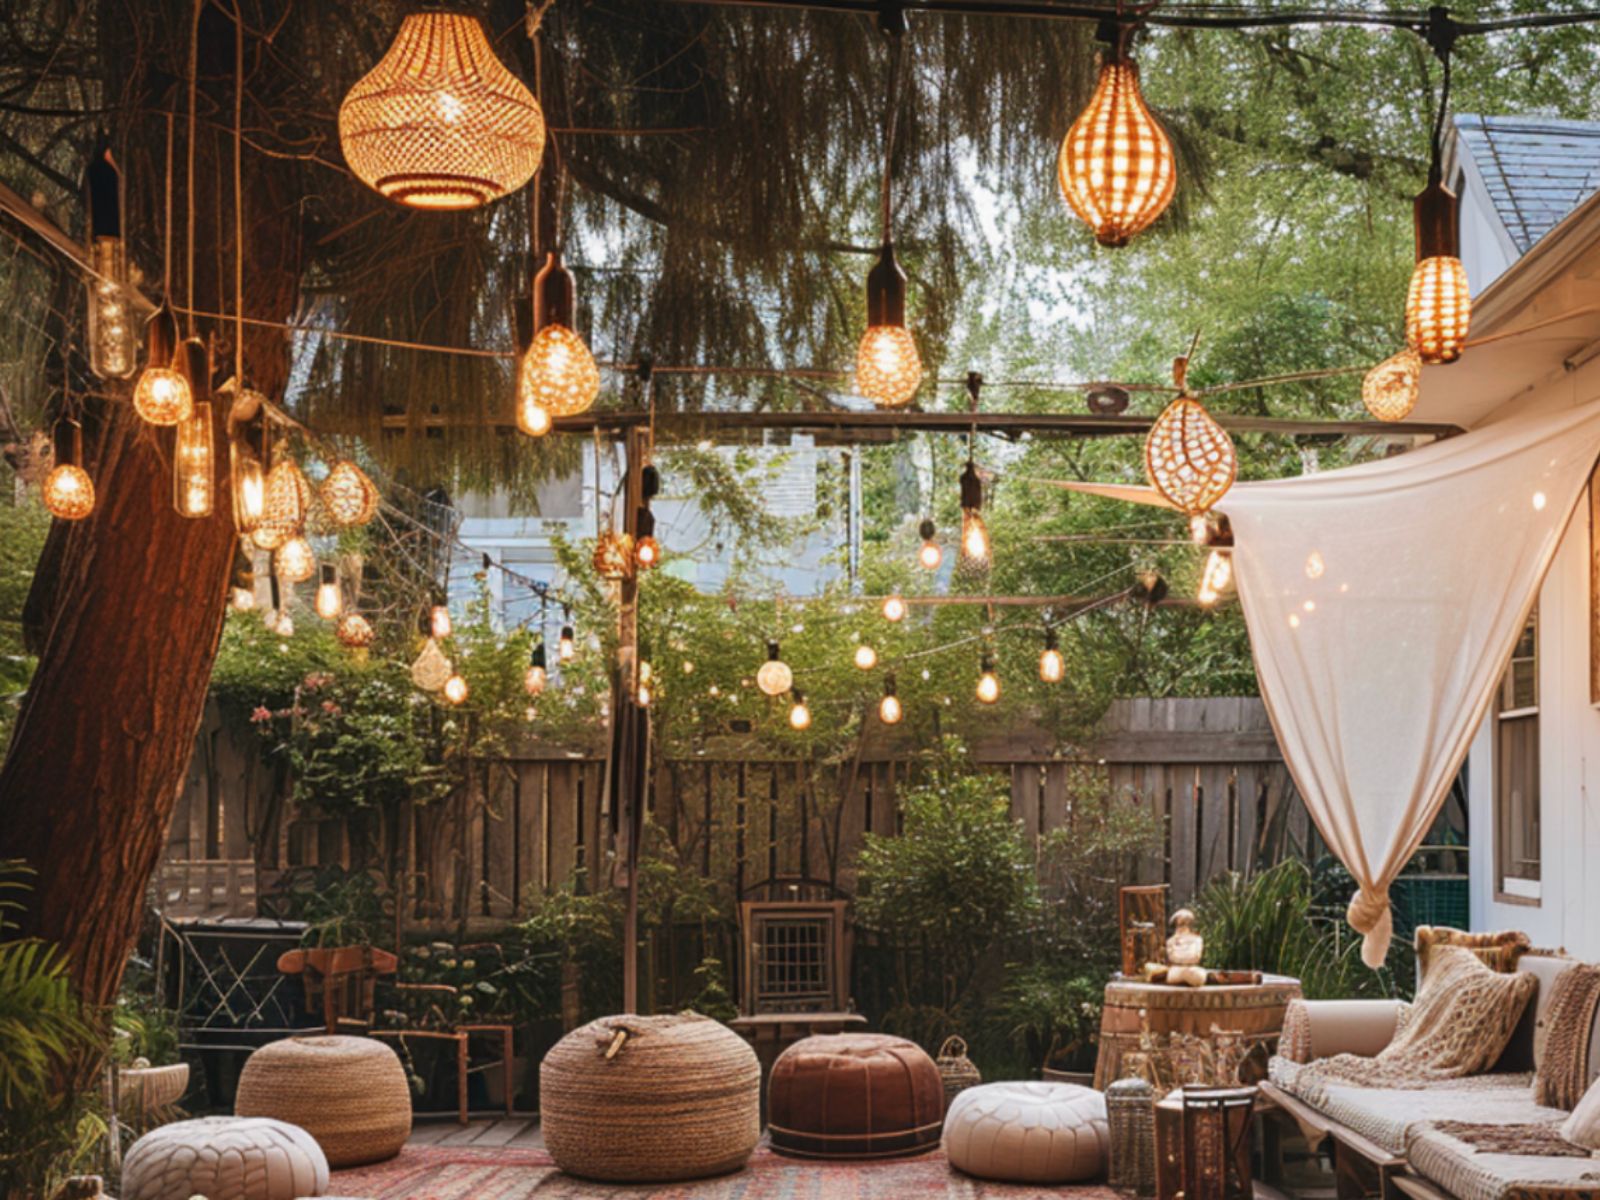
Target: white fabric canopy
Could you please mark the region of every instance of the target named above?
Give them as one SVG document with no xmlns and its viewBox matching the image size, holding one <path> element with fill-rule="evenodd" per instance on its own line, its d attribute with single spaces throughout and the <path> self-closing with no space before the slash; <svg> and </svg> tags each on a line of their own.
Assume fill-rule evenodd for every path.
<svg viewBox="0 0 1600 1200">
<path fill-rule="evenodd" d="M 1600 403 L 1581 407 L 1519 415 L 1400 456 L 1315 475 L 1235 486 L 1217 507 L 1232 522 L 1234 576 L 1252 644 L 1260 688 L 1291 773 L 1320 832 L 1360 886 L 1347 916 L 1364 935 L 1363 960 L 1380 967 L 1393 932 L 1387 890 L 1424 838 L 1470 746 L 1600 451 Z M 1168 507 L 1153 489 L 1063 482 L 1057 486 Z"/>
</svg>

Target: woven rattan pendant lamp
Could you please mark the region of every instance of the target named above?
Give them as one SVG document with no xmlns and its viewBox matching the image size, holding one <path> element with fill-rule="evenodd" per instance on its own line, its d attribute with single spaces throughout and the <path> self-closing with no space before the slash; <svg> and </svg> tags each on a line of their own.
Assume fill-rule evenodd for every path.
<svg viewBox="0 0 1600 1200">
<path fill-rule="evenodd" d="M 539 165 L 546 139 L 545 120 L 535 97 L 496 55 L 477 16 L 457 8 L 435 7 L 406 16 L 387 54 L 347 93 L 339 112 L 340 141 L 347 161 L 357 177 L 386 197 L 414 208 L 441 210 L 471 209 L 493 201 L 525 185 Z"/>
<path fill-rule="evenodd" d="M 1228 433 L 1212 417 L 1200 401 L 1188 393 L 1186 379 L 1188 356 L 1174 360 L 1174 382 L 1180 393 L 1154 422 L 1145 442 L 1145 466 L 1148 480 L 1172 505 L 1191 517 L 1203 515 L 1222 499 L 1236 478 L 1238 466 L 1236 449 Z"/>
<path fill-rule="evenodd" d="M 1133 28 L 1115 21 L 1106 21 L 1097 36 L 1109 45 L 1102 59 L 1096 91 L 1063 140 L 1058 162 L 1059 185 L 1069 206 L 1093 231 L 1100 245 L 1120 247 L 1154 222 L 1166 209 L 1174 195 L 1176 174 L 1171 142 L 1142 99 L 1137 68 L 1126 48 Z"/>
<path fill-rule="evenodd" d="M 1430 167 L 1427 185 L 1414 201 L 1416 264 L 1409 286 L 1405 312 L 1407 344 L 1425 364 L 1448 364 L 1459 358 L 1465 346 L 1471 319 L 1471 299 L 1467 275 L 1460 258 L 1459 205 L 1457 195 L 1443 183 L 1442 158 L 1443 125 L 1450 99 L 1453 26 L 1445 23 L 1430 27 L 1428 41 L 1443 64 L 1443 80 L 1432 130 Z"/>
</svg>

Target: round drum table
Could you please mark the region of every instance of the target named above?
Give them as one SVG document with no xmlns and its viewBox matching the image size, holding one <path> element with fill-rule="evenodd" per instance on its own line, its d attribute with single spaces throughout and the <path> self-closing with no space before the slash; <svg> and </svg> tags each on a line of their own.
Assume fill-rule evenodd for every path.
<svg viewBox="0 0 1600 1200">
<path fill-rule="evenodd" d="M 1147 1029 L 1164 1043 L 1172 1032 L 1211 1040 L 1213 1028 L 1241 1034 L 1245 1049 L 1264 1041 L 1272 1050 L 1280 1034 L 1288 1002 L 1301 996 L 1299 980 L 1286 976 L 1264 975 L 1261 983 L 1191 987 L 1156 984 L 1117 975 L 1106 986 L 1094 1085 L 1098 1090 L 1121 1077 L 1121 1059 L 1125 1053 L 1139 1050 L 1141 1033 Z"/>
</svg>

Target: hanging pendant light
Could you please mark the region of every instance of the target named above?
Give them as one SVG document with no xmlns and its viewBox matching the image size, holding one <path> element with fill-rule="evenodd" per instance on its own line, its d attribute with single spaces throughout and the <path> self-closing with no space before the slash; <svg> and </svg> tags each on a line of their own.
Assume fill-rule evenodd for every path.
<svg viewBox="0 0 1600 1200">
<path fill-rule="evenodd" d="M 885 725 L 893 725 L 899 723 L 903 716 L 903 708 L 896 692 L 895 675 L 891 672 L 885 675 L 883 692 L 878 708 L 879 721 Z"/>
<path fill-rule="evenodd" d="M 352 461 L 342 458 L 335 461 L 319 488 L 319 495 L 330 517 L 341 526 L 361 526 L 370 522 L 376 514 L 380 498 L 379 492 L 368 476 Z"/>
<path fill-rule="evenodd" d="M 1144 451 L 1147 479 L 1170 503 L 1192 518 L 1206 513 L 1227 493 L 1237 474 L 1237 453 L 1230 436 L 1210 415 L 1198 399 L 1186 393 L 1187 356 L 1174 360 L 1174 381 L 1180 393 L 1154 422 L 1147 436 Z"/>
<path fill-rule="evenodd" d="M 1456 194 L 1442 184 L 1441 171 L 1436 157 L 1427 187 L 1415 198 L 1414 211 L 1417 262 L 1409 286 L 1405 312 L 1407 343 L 1424 364 L 1448 364 L 1460 357 L 1470 328 L 1471 300 L 1467 275 L 1459 257 L 1459 207 Z"/>
<path fill-rule="evenodd" d="M 42 500 L 45 507 L 54 517 L 65 520 L 82 520 L 91 514 L 95 504 L 95 492 L 92 480 L 83 467 L 82 428 L 78 421 L 68 419 L 71 430 L 70 457 L 62 461 L 58 451 L 58 462 L 45 478 L 42 488 Z"/>
<path fill-rule="evenodd" d="M 429 629 L 430 635 L 433 639 L 442 641 L 452 636 L 453 627 L 449 610 L 444 597 L 436 597 L 429 613 Z"/>
<path fill-rule="evenodd" d="M 982 656 L 980 674 L 975 690 L 977 700 L 986 705 L 996 704 L 1000 696 L 1001 689 L 992 654 L 986 651 Z"/>
<path fill-rule="evenodd" d="M 1099 37 L 1111 45 L 1102 58 L 1097 87 L 1090 101 L 1064 138 L 1058 161 L 1058 180 L 1068 205 L 1094 232 L 1097 242 L 1108 247 L 1123 246 L 1163 214 L 1174 194 L 1176 179 L 1175 162 L 1171 142 L 1144 102 L 1140 89 L 1137 67 L 1124 47 L 1129 30 L 1112 22 L 1102 26 Z"/>
<path fill-rule="evenodd" d="M 524 681 L 525 692 L 531 697 L 538 697 L 547 687 L 548 677 L 544 644 L 542 640 L 531 651 L 530 664 L 525 674 Z"/>
<path fill-rule="evenodd" d="M 235 530 L 243 537 L 248 537 L 258 527 L 264 512 L 266 481 L 263 465 L 240 436 L 230 437 L 229 449 L 230 489 Z"/>
<path fill-rule="evenodd" d="M 1422 361 L 1417 352 L 1407 347 L 1371 368 L 1363 379 L 1362 396 L 1366 409 L 1378 420 L 1393 422 L 1402 420 L 1412 412 L 1418 400 Z"/>
<path fill-rule="evenodd" d="M 856 390 L 880 408 L 903 408 L 911 402 L 922 379 L 923 369 L 914 339 L 906 326 L 906 276 L 896 262 L 892 241 L 884 240 L 878 260 L 867 276 L 867 329 L 859 345 L 856 370 Z"/>
<path fill-rule="evenodd" d="M 359 613 L 350 612 L 343 615 L 336 628 L 336 636 L 343 645 L 352 649 L 362 650 L 370 646 L 375 639 L 375 633 L 369 621 Z"/>
<path fill-rule="evenodd" d="M 470 209 L 492 201 L 524 185 L 539 166 L 547 136 L 539 102 L 495 54 L 477 17 L 456 11 L 426 11 L 406 16 L 387 54 L 347 94 L 339 110 L 339 136 L 346 160 L 357 177 L 386 197 L 415 208 L 442 210 Z"/>
<path fill-rule="evenodd" d="M 943 551 L 936 538 L 936 527 L 933 519 L 923 519 L 919 526 L 919 535 L 922 540 L 918 553 L 918 563 L 924 570 L 935 571 L 941 566 L 943 559 Z"/>
<path fill-rule="evenodd" d="M 467 700 L 469 693 L 468 686 L 463 676 L 458 673 L 451 675 L 446 681 L 442 689 L 444 697 L 451 705 L 459 706 Z"/>
<path fill-rule="evenodd" d="M 811 714 L 808 706 L 805 701 L 804 694 L 800 689 L 794 689 L 792 693 L 792 702 L 788 716 L 790 727 L 797 731 L 802 731 L 810 727 L 811 721 Z"/>
<path fill-rule="evenodd" d="M 259 549 L 275 550 L 303 529 L 309 511 L 312 494 L 310 485 L 295 462 L 280 452 L 280 456 L 266 475 L 261 516 L 251 533 L 252 540 Z"/>
<path fill-rule="evenodd" d="M 454 673 L 453 667 L 434 639 L 427 638 L 417 659 L 412 663 L 411 673 L 414 684 L 423 691 L 432 692 L 440 690 Z"/>
<path fill-rule="evenodd" d="M 646 505 L 639 508 L 636 519 L 637 536 L 634 545 L 634 557 L 637 568 L 642 571 L 654 569 L 660 564 L 662 555 L 661 546 L 654 536 L 655 522 L 652 510 Z"/>
<path fill-rule="evenodd" d="M 1047 683 L 1057 683 L 1063 679 L 1065 666 L 1063 657 L 1058 647 L 1056 634 L 1054 628 L 1046 628 L 1045 645 L 1040 657 L 1038 670 L 1041 681 Z"/>
<path fill-rule="evenodd" d="M 336 620 L 341 615 L 343 608 L 343 600 L 336 567 L 332 564 L 321 564 L 320 569 L 319 584 L 315 599 L 315 610 L 320 618 L 330 621 Z"/>
<path fill-rule="evenodd" d="M 214 480 L 212 406 L 208 401 L 195 404 L 193 414 L 177 425 L 174 454 L 174 505 L 180 515 L 190 518 L 199 518 L 211 515 L 214 507 Z"/>
<path fill-rule="evenodd" d="M 779 643 L 775 640 L 768 640 L 767 645 L 768 660 L 759 668 L 756 677 L 757 685 L 764 694 L 775 697 L 790 690 L 793 684 L 792 670 L 781 658 Z"/>
<path fill-rule="evenodd" d="M 969 459 L 960 478 L 962 521 L 960 547 L 960 563 L 963 568 L 974 571 L 987 570 L 991 564 L 991 548 L 989 536 L 982 514 L 983 502 L 983 485 L 973 462 Z"/>
<path fill-rule="evenodd" d="M 133 396 L 133 406 L 141 418 L 152 425 L 174 425 L 192 415 L 193 398 L 183 369 L 177 323 L 169 307 L 164 303 L 147 324 L 147 362 L 135 385 Z"/>
<path fill-rule="evenodd" d="M 92 154 L 84 177 L 90 235 L 89 260 L 92 273 L 87 282 L 87 312 L 86 329 L 90 370 L 101 379 L 124 379 L 131 376 L 137 364 L 137 325 L 126 288 L 127 276 L 126 252 L 121 221 L 121 174 L 107 145 L 103 143 Z"/>
<path fill-rule="evenodd" d="M 878 657 L 876 650 L 869 644 L 864 643 L 857 646 L 853 660 L 856 667 L 864 671 L 873 669 L 877 665 Z"/>
<path fill-rule="evenodd" d="M 576 653 L 575 633 L 572 625 L 568 624 L 562 627 L 558 641 L 558 660 L 562 663 L 572 662 L 575 657 Z"/>
<path fill-rule="evenodd" d="M 287 583 L 298 583 L 309 579 L 316 573 L 317 563 L 315 555 L 305 538 L 297 534 L 284 542 L 273 553 L 273 568 L 275 576 Z"/>
<path fill-rule="evenodd" d="M 521 361 L 518 376 L 518 426 L 524 433 L 538 437 L 549 431 L 552 418 L 579 415 L 593 406 L 600 389 L 599 370 L 585 341 L 575 330 L 575 280 L 556 252 L 551 252 L 533 282 L 532 339 Z"/>
</svg>

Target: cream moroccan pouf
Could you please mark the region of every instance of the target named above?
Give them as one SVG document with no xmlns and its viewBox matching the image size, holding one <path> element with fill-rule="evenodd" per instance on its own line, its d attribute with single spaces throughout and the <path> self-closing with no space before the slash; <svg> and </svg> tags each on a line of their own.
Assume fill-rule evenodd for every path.
<svg viewBox="0 0 1600 1200">
<path fill-rule="evenodd" d="M 943 1143 L 949 1164 L 971 1175 L 1000 1181 L 1051 1184 L 1086 1181 L 1101 1176 L 1108 1160 L 1109 1136 L 1104 1095 L 1090 1088 L 1067 1084 L 1031 1082 L 1001 1082 L 966 1089 L 954 1098 L 945 1117 Z"/>
<path fill-rule="evenodd" d="M 678 1181 L 731 1172 L 742 1167 L 756 1146 L 760 1131 L 760 1065 L 749 1043 L 722 1024 L 696 1013 L 656 1016 L 622 1015 L 603 1018 L 567 1034 L 547 1053 L 540 1070 L 541 1129 L 546 1147 L 558 1168 L 575 1175 L 610 1182 Z"/>
<path fill-rule="evenodd" d="M 294 1200 L 321 1195 L 329 1183 L 329 1164 L 320 1146 L 305 1130 L 281 1121 L 261 1118 L 207 1117 L 164 1125 L 140 1138 L 128 1152 L 123 1162 L 121 1194 L 123 1200 L 186 1200 L 195 1195 L 241 1200 Z"/>
<path fill-rule="evenodd" d="M 241 1073 L 235 1099 L 236 1115 L 270 1117 L 296 1124 L 315 1137 L 333 1168 L 343 1168 L 395 1157 L 410 1135 L 412 1120 L 411 1096 L 405 1072 L 395 1051 L 385 1043 L 368 1037 L 320 1036 L 291 1037 L 262 1046 L 249 1057 Z"/>
</svg>

